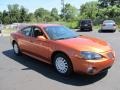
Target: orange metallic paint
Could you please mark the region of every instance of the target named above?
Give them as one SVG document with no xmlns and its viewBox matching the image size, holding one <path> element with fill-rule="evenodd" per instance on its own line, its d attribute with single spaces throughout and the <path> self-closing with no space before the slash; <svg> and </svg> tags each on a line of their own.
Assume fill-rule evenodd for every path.
<svg viewBox="0 0 120 90">
<path fill-rule="evenodd" d="M 20 47 L 22 52 L 30 56 L 42 61 L 46 62 L 50 64 L 52 64 L 51 61 L 51 54 L 52 56 L 53 52 L 58 51 L 64 52 L 70 59 L 72 63 L 74 71 L 75 72 L 79 73 L 82 72 L 86 74 L 90 74 L 87 71 L 88 68 L 92 66 L 93 67 L 96 69 L 96 72 L 91 75 L 94 75 L 98 73 L 104 69 L 108 67 L 111 67 L 115 59 L 115 55 L 113 50 L 112 49 L 105 41 L 91 37 L 87 36 L 81 36 L 77 38 L 68 39 L 62 40 L 50 40 L 48 36 L 44 30 L 44 27 L 49 26 L 58 26 L 54 24 L 41 24 L 39 25 L 34 25 L 36 26 L 42 29 L 42 30 L 45 34 L 46 39 L 30 37 L 26 37 L 21 34 L 20 31 L 11 34 L 11 38 L 17 42 L 18 42 L 19 47 Z M 80 56 L 80 51 L 89 51 L 98 53 L 102 55 L 104 57 L 100 60 L 85 60 L 81 57 Z M 110 58 L 107 53 L 109 53 L 113 54 L 113 58 Z"/>
</svg>

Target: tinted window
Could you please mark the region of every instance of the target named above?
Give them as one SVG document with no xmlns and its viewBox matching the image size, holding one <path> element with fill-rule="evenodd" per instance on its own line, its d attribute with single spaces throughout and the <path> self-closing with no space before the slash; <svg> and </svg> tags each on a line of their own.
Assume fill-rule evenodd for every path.
<svg viewBox="0 0 120 90">
<path fill-rule="evenodd" d="M 82 23 L 80 24 L 88 24 L 92 23 L 91 20 L 84 20 L 80 22 Z"/>
<path fill-rule="evenodd" d="M 78 36 L 77 33 L 63 26 L 49 26 L 45 28 L 45 30 L 50 38 L 55 40 L 64 39 L 73 38 Z"/>
<path fill-rule="evenodd" d="M 26 27 L 28 28 L 25 28 L 20 31 L 22 31 L 22 35 L 23 34 L 26 36 L 30 36 L 31 34 L 30 35 L 31 31 L 31 27 Z"/>
<path fill-rule="evenodd" d="M 106 20 L 102 23 L 116 23 L 112 20 Z"/>
</svg>

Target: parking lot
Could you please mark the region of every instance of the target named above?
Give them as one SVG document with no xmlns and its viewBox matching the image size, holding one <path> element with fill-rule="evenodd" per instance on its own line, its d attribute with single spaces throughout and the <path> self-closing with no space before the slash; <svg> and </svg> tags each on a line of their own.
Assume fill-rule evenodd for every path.
<svg viewBox="0 0 120 90">
<path fill-rule="evenodd" d="M 97 37 L 105 40 L 111 44 L 116 53 L 116 60 L 113 66 L 109 71 L 107 74 L 101 74 L 94 76 L 87 76 L 75 74 L 73 76 L 69 77 L 65 77 L 61 76 L 53 70 L 52 66 L 51 66 L 24 55 L 20 56 L 15 56 L 12 50 L 12 46 L 11 46 L 9 37 L 7 36 L 1 36 L 0 39 L 0 90 L 120 90 L 120 67 L 120 47 L 120 32 L 116 31 L 118 32 L 113 33 L 107 32 L 108 33 L 89 32 L 78 32 L 83 35 L 87 35 Z"/>
</svg>

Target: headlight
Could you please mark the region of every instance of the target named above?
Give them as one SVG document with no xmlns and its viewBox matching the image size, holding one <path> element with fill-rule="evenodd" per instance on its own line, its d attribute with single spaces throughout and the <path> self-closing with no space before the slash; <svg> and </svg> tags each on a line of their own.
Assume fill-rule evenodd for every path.
<svg viewBox="0 0 120 90">
<path fill-rule="evenodd" d="M 80 54 L 81 57 L 87 60 L 97 60 L 102 58 L 102 56 L 101 55 L 94 52 L 85 51 L 81 51 Z"/>
</svg>

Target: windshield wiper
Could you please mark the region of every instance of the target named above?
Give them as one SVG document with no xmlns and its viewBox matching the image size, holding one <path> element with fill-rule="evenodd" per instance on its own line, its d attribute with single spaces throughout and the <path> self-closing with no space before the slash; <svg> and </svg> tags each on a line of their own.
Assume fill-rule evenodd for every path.
<svg viewBox="0 0 120 90">
<path fill-rule="evenodd" d="M 72 37 L 60 38 L 59 38 L 55 40 L 60 40 L 65 39 L 76 38 L 80 36 L 74 36 L 76 37 Z"/>
<path fill-rule="evenodd" d="M 68 39 L 66 38 L 57 38 L 59 39 L 55 39 L 57 40 Z"/>
<path fill-rule="evenodd" d="M 73 36 L 75 37 L 70 37 L 72 38 L 76 38 L 80 36 Z"/>
</svg>

